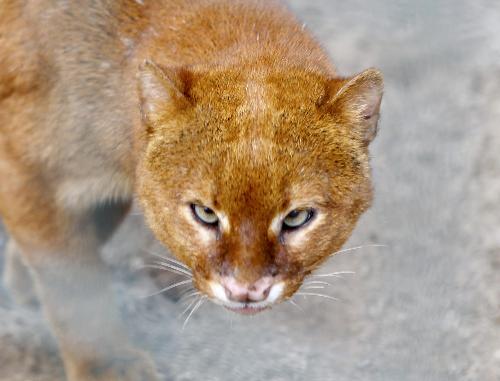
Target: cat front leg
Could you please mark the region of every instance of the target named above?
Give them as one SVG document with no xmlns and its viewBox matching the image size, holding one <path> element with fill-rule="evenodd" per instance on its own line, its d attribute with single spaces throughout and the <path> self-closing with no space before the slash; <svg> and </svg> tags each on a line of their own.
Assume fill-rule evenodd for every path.
<svg viewBox="0 0 500 381">
<path fill-rule="evenodd" d="M 57 337 L 68 380 L 73 381 L 148 381 L 157 380 L 153 362 L 143 353 L 133 346 L 121 321 L 110 290 L 110 278 L 108 270 L 98 258 L 87 253 L 80 253 L 86 255 L 68 260 L 44 261 L 33 266 L 36 281 L 46 315 Z"/>
<path fill-rule="evenodd" d="M 14 301 L 19 305 L 32 306 L 36 306 L 38 299 L 34 287 L 32 277 L 30 273 L 29 268 L 25 265 L 18 247 L 14 239 L 10 238 L 5 248 L 4 255 L 5 261 L 3 277 L 4 284 Z"/>
<path fill-rule="evenodd" d="M 68 381 L 153 381 L 158 380 L 154 364 L 147 355 L 136 348 L 131 342 L 121 319 L 111 291 L 111 277 L 108 269 L 101 259 L 99 253 L 100 246 L 110 235 L 128 209 L 128 204 L 109 204 L 83 211 L 67 211 L 52 209 L 52 219 L 46 221 L 43 231 L 27 231 L 28 226 L 17 226 L 11 229 L 18 242 L 25 261 L 31 269 L 44 312 L 57 338 Z"/>
</svg>

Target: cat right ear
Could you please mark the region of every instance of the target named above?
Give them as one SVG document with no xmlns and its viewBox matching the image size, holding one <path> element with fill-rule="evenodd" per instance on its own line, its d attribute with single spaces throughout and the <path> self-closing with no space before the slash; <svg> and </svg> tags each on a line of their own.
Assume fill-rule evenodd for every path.
<svg viewBox="0 0 500 381">
<path fill-rule="evenodd" d="M 187 107 L 192 103 L 188 93 L 190 88 L 191 78 L 190 72 L 183 68 L 164 68 L 159 66 L 151 61 L 147 60 L 139 66 L 138 81 L 142 121 L 147 125 L 153 127 L 159 123 L 164 117 L 166 112 L 174 107 L 176 110 Z"/>
</svg>

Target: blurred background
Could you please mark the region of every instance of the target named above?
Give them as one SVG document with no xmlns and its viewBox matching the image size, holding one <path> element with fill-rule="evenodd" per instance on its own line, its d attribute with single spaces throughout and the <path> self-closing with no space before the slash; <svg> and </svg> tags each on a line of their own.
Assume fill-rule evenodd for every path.
<svg viewBox="0 0 500 381">
<path fill-rule="evenodd" d="M 329 51 L 340 74 L 351 75 L 373 65 L 384 73 L 385 85 L 380 132 L 371 149 L 376 195 L 373 208 L 363 217 L 346 248 L 366 246 L 334 256 L 318 273 L 353 270 L 354 274 L 328 280 L 332 285 L 320 292 L 339 298 L 339 302 L 317 297 L 294 297 L 298 308 L 288 303 L 252 318 L 239 317 L 208 302 L 193 315 L 183 331 L 180 315 L 187 305 L 174 293 L 144 299 L 140 297 L 156 290 L 155 283 L 139 270 L 150 253 L 165 253 L 146 228 L 139 210 L 135 210 L 105 250 L 105 257 L 115 271 L 115 286 L 130 332 L 143 347 L 152 351 L 165 380 L 174 381 L 299 381 L 500 380 L 500 3 L 496 1 L 379 0 L 375 1 L 291 0 L 289 4 Z M 0 381 L 63 381 L 63 372 L 56 345 L 39 310 L 15 306 L 0 285 Z M 0 250 L 5 244 L 5 236 L 0 226 Z"/>
</svg>

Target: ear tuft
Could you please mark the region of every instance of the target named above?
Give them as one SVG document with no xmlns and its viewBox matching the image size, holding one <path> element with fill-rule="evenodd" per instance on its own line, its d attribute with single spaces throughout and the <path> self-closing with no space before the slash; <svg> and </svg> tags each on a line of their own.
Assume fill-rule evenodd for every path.
<svg viewBox="0 0 500 381">
<path fill-rule="evenodd" d="M 138 82 L 141 107 L 141 114 L 144 122 L 152 127 L 158 121 L 169 106 L 174 106 L 178 108 L 182 108 L 187 106 L 191 103 L 188 94 L 191 83 L 191 76 L 189 71 L 184 68 L 162 68 L 150 60 L 146 60 L 140 65 L 138 74 L 139 84 Z"/>
<path fill-rule="evenodd" d="M 341 80 L 335 79 L 331 85 L 331 95 L 327 102 L 329 111 L 354 124 L 357 128 L 356 132 L 367 146 L 376 135 L 383 90 L 383 76 L 377 69 L 368 69 L 353 77 Z"/>
</svg>

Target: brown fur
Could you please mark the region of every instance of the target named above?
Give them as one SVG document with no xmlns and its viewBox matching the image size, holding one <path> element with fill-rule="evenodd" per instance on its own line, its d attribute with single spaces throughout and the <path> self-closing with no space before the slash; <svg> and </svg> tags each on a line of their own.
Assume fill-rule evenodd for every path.
<svg viewBox="0 0 500 381">
<path fill-rule="evenodd" d="M 77 341 L 56 305 L 67 303 L 75 314 L 86 315 L 70 298 L 64 299 L 51 283 L 108 295 L 86 285 L 101 272 L 97 252 L 105 237 L 101 237 L 93 215 L 96 205 L 112 200 L 122 202 L 110 224 L 116 226 L 136 191 L 153 232 L 174 254 L 193 269 L 195 285 L 211 297 L 207 282 L 238 268 L 236 277 L 243 282 L 252 282 L 269 273 L 286 282 L 285 297 L 292 296 L 308 273 L 341 247 L 372 200 L 368 145 L 375 135 L 382 90 L 382 75 L 373 68 L 351 78 L 338 78 L 324 50 L 283 5 L 276 1 L 183 0 L 94 2 L 93 6 L 61 1 L 0 0 L 0 32 L 0 213 L 25 262 L 33 269 L 47 314 L 58 334 L 70 380 L 126 380 L 113 373 L 90 372 L 97 359 L 75 349 L 76 341 L 90 352 L 104 340 L 112 347 L 121 330 L 105 339 Z M 316 208 L 320 217 L 299 245 L 292 245 L 294 233 L 280 234 L 269 227 L 274 217 L 295 206 Z M 231 226 L 207 241 L 199 239 L 199 229 L 186 212 L 191 202 L 199 202 L 225 214 Z M 53 270 L 54 265 L 68 269 L 76 263 L 90 272 L 75 273 L 76 286 Z M 128 349 L 107 359 L 108 363 L 134 352 Z M 99 282 L 108 283 L 104 274 Z M 108 323 L 119 326 L 114 319 Z"/>
</svg>

